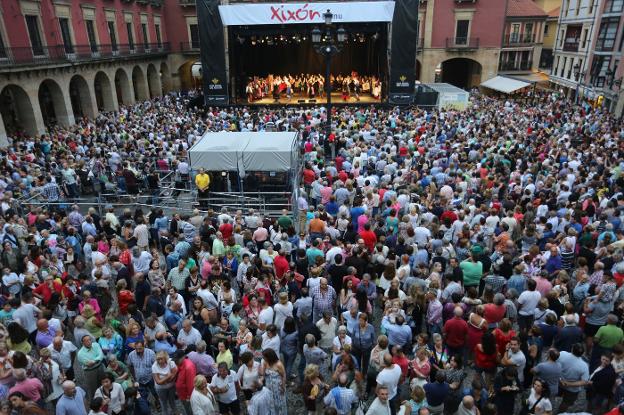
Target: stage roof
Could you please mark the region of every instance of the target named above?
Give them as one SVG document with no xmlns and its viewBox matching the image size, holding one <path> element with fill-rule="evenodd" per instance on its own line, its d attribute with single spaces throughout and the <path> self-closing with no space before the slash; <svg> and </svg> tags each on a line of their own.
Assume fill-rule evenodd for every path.
<svg viewBox="0 0 624 415">
<path fill-rule="evenodd" d="M 208 132 L 189 150 L 190 166 L 195 170 L 203 168 L 209 171 L 238 171 L 242 176 L 247 171 L 264 171 L 273 172 L 288 171 L 295 165 L 297 158 L 297 132 Z"/>
<path fill-rule="evenodd" d="M 497 76 L 482 83 L 481 82 L 481 86 L 501 92 L 508 94 L 531 85 L 530 83 L 502 76 Z"/>
</svg>

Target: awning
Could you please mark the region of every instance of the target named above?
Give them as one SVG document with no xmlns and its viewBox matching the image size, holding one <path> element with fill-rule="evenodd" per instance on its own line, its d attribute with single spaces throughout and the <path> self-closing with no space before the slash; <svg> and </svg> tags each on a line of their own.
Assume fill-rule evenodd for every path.
<svg viewBox="0 0 624 415">
<path fill-rule="evenodd" d="M 546 74 L 542 72 L 535 72 L 527 75 L 513 75 L 513 78 L 531 83 L 549 82 L 549 76 Z"/>
<path fill-rule="evenodd" d="M 530 86 L 531 84 L 527 82 L 522 81 L 501 76 L 497 76 L 482 83 L 481 82 L 481 86 L 501 92 L 508 94 L 520 89 Z"/>
</svg>

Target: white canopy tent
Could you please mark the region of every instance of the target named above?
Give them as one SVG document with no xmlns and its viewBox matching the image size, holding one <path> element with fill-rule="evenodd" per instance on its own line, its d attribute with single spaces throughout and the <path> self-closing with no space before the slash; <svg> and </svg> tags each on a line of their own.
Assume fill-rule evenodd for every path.
<svg viewBox="0 0 624 415">
<path fill-rule="evenodd" d="M 189 154 L 190 163 L 193 170 L 203 168 L 208 171 L 237 171 L 243 178 L 246 171 L 281 172 L 286 172 L 297 166 L 297 132 L 208 132 L 190 149 Z"/>
<path fill-rule="evenodd" d="M 494 90 L 508 94 L 512 93 L 520 89 L 527 87 L 531 85 L 531 83 L 523 81 L 502 76 L 497 76 L 482 83 L 481 82 L 481 86 Z"/>
</svg>

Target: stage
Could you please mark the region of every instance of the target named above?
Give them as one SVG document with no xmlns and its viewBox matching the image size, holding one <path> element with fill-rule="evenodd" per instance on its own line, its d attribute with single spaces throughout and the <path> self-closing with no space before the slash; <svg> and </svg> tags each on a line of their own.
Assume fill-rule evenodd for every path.
<svg viewBox="0 0 624 415">
<path fill-rule="evenodd" d="M 239 98 L 238 104 L 246 103 L 248 105 L 317 105 L 321 106 L 326 104 L 326 96 L 310 98 L 305 94 L 294 94 L 289 100 L 285 95 L 281 95 L 279 100 L 277 101 L 268 96 L 264 98 L 248 103 L 245 98 Z M 374 98 L 368 94 L 361 95 L 359 101 L 353 96 L 347 101 L 343 101 L 341 92 L 332 92 L 332 105 L 349 104 L 374 104 L 381 103 L 381 100 Z"/>
</svg>

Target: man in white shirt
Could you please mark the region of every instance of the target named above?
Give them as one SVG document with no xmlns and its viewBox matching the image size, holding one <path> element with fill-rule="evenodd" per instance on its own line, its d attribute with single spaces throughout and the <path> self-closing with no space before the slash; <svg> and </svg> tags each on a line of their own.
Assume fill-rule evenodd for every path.
<svg viewBox="0 0 624 415">
<path fill-rule="evenodd" d="M 389 401 L 388 396 L 389 394 L 387 386 L 378 386 L 376 393 L 377 396 L 371 405 L 365 415 L 390 415 L 391 413 Z"/>
<path fill-rule="evenodd" d="M 202 338 L 201 333 L 197 329 L 193 327 L 190 320 L 185 319 L 182 324 L 182 330 L 178 333 L 177 340 L 178 345 L 182 351 L 191 345 L 196 345 Z"/>
<path fill-rule="evenodd" d="M 65 375 L 70 380 L 74 378 L 73 362 L 76 354 L 77 348 L 72 342 L 64 340 L 61 336 L 56 336 L 53 340 L 51 344 L 46 347 L 51 353 L 52 359 L 56 361 Z"/>
<path fill-rule="evenodd" d="M 258 326 L 257 335 L 262 335 L 269 325 L 273 324 L 274 316 L 274 310 L 266 304 L 266 299 L 262 296 L 258 298 L 258 302 L 262 309 L 258 316 Z"/>
<path fill-rule="evenodd" d="M 322 317 L 316 324 L 321 334 L 321 338 L 319 341 L 319 347 L 327 351 L 331 349 L 333 344 L 333 340 L 336 335 L 338 324 L 337 319 L 329 312 L 324 312 Z"/>
<path fill-rule="evenodd" d="M 388 399 L 391 403 L 390 404 L 394 406 L 393 400 L 398 396 L 397 391 L 398 386 L 402 373 L 400 366 L 392 362 L 392 355 L 388 353 L 384 355 L 384 367 L 378 374 L 376 379 L 377 385 L 388 387 Z"/>
<path fill-rule="evenodd" d="M 527 286 L 528 289 L 521 294 L 518 299 L 518 322 L 521 331 L 527 331 L 532 325 L 534 317 L 534 312 L 541 298 L 540 292 L 536 290 L 537 282 L 532 279 L 527 279 Z"/>
<path fill-rule="evenodd" d="M 279 356 L 280 346 L 280 338 L 277 332 L 277 327 L 272 324 L 267 327 L 266 332 L 262 334 L 262 343 L 261 347 L 262 351 L 269 349 L 273 349 Z"/>
<path fill-rule="evenodd" d="M 520 349 L 520 343 L 518 338 L 513 337 L 508 344 L 507 349 L 501 360 L 501 364 L 504 366 L 512 366 L 516 367 L 520 383 L 524 383 L 524 371 L 526 363 L 526 358 L 524 354 Z"/>
<path fill-rule="evenodd" d="M 219 413 L 231 413 L 236 414 L 240 413 L 240 405 L 237 396 L 240 388 L 236 372 L 228 369 L 227 363 L 221 362 L 218 366 L 218 370 L 217 375 L 213 377 L 209 385 L 212 391 L 215 395 L 219 405 Z"/>
</svg>

